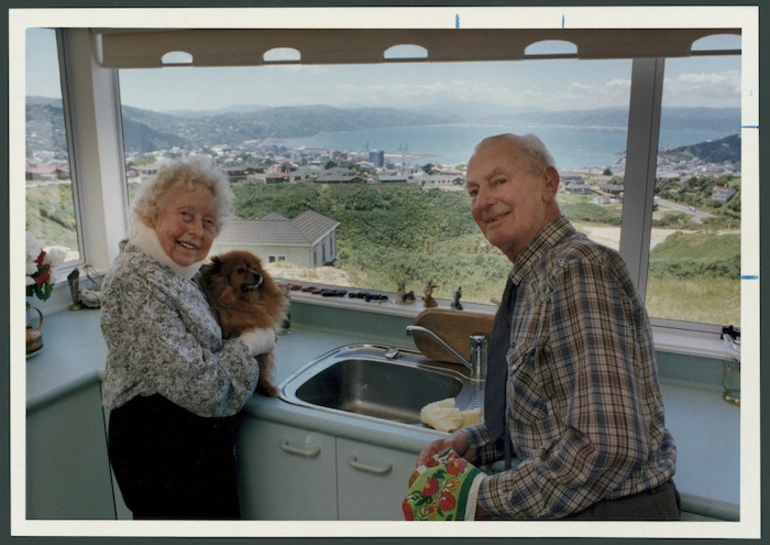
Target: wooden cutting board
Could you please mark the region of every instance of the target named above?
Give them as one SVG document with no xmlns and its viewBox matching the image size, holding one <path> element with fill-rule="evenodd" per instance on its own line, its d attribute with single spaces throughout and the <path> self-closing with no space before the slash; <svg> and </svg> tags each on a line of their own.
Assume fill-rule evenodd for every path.
<svg viewBox="0 0 770 545">
<path fill-rule="evenodd" d="M 467 360 L 470 360 L 470 335 L 477 333 L 490 335 L 492 330 L 494 316 L 490 314 L 474 313 L 448 309 L 426 309 L 415 318 L 415 325 L 427 328 L 435 333 Z M 451 362 L 457 361 L 452 355 L 427 335 L 416 332 L 413 337 L 416 346 L 424 356 L 440 361 Z"/>
</svg>

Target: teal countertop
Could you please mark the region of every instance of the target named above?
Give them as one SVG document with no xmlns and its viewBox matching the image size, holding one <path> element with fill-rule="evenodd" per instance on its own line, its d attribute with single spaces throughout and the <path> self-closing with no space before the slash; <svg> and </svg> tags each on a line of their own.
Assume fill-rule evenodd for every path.
<svg viewBox="0 0 770 545">
<path fill-rule="evenodd" d="M 685 510 L 737 521 L 740 496 L 740 408 L 722 401 L 719 385 L 681 379 L 678 372 L 665 372 L 664 365 L 678 365 L 677 358 L 659 357 L 661 384 L 666 410 L 667 425 L 676 440 L 678 451 L 677 471 L 674 479 L 682 496 Z M 106 355 L 106 346 L 100 332 L 98 310 L 65 311 L 46 314 L 43 332 L 45 345 L 42 351 L 26 360 L 26 405 L 29 412 L 100 378 Z M 320 309 L 310 305 L 292 305 L 293 324 L 290 333 L 279 337 L 274 382 L 279 385 L 303 366 L 334 348 L 353 343 L 371 343 L 413 348 L 413 340 L 405 335 L 405 326 L 412 321 L 408 318 L 334 309 Z M 256 417 L 410 452 L 418 452 L 424 444 L 444 434 L 438 431 L 416 426 L 412 429 L 375 423 L 292 405 L 280 399 L 254 396 L 245 409 Z"/>
</svg>

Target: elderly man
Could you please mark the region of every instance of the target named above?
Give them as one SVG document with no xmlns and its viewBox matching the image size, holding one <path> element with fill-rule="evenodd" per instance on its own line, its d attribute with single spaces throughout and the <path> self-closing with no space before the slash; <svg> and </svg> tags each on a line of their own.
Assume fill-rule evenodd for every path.
<svg viewBox="0 0 770 545">
<path fill-rule="evenodd" d="M 479 487 L 475 518 L 626 520 L 679 520 L 679 496 L 671 479 L 675 471 L 676 446 L 664 423 L 664 412 L 648 315 L 618 252 L 588 240 L 561 214 L 556 198 L 560 178 L 550 154 L 537 136 L 504 134 L 487 138 L 477 146 L 468 164 L 466 180 L 472 215 L 486 238 L 504 253 L 513 264 L 491 338 L 485 402 L 485 422 L 453 433 L 424 447 L 417 465 L 449 447 L 472 463 L 483 466 L 505 458 L 505 470 L 485 477 Z M 511 468 L 513 455 L 521 462 Z"/>
</svg>

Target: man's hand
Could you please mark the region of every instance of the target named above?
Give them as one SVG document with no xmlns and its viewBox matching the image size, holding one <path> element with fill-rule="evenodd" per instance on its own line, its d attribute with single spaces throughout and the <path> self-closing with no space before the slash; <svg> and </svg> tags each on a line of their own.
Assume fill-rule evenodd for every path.
<svg viewBox="0 0 770 545">
<path fill-rule="evenodd" d="M 452 448 L 459 456 L 464 457 L 468 452 L 470 448 L 470 441 L 467 435 L 461 431 L 457 431 L 448 437 L 437 440 L 430 443 L 422 450 L 417 459 L 417 467 L 424 465 L 427 460 L 436 454 L 442 452 L 448 448 Z"/>
</svg>

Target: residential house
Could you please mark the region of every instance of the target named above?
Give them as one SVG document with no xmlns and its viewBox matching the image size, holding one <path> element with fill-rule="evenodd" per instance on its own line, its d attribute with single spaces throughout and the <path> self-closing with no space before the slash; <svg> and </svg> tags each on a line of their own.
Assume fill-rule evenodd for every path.
<svg viewBox="0 0 770 545">
<path fill-rule="evenodd" d="M 58 179 L 57 172 L 57 168 L 52 166 L 27 166 L 25 172 L 25 179 L 28 181 L 54 181 Z"/>
<path fill-rule="evenodd" d="M 248 176 L 248 169 L 239 167 L 237 168 L 226 168 L 226 174 L 230 182 L 234 182 L 245 181 Z"/>
<path fill-rule="evenodd" d="M 453 174 L 441 174 L 427 175 L 428 174 L 416 178 L 422 187 L 447 187 L 460 186 L 464 185 L 465 181 L 463 175 Z"/>
<path fill-rule="evenodd" d="M 570 193 L 575 193 L 580 194 L 589 193 L 593 191 L 582 176 L 575 174 L 565 174 L 560 176 L 563 191 Z"/>
<path fill-rule="evenodd" d="M 336 236 L 336 228 L 340 225 L 337 221 L 311 210 L 307 210 L 290 220 L 277 213 L 272 213 L 257 220 L 234 219 L 226 225 L 212 247 L 212 255 L 236 249 L 247 250 L 257 255 L 267 263 L 280 262 L 284 261 L 302 267 L 314 267 L 333 263 L 337 259 Z"/>
<path fill-rule="evenodd" d="M 379 175 L 377 178 L 377 182 L 383 184 L 404 184 L 408 182 L 408 176 L 403 174 L 392 174 L 390 175 Z"/>
<path fill-rule="evenodd" d="M 619 185 L 613 184 L 603 184 L 601 187 L 601 191 L 608 194 L 613 195 L 619 195 L 624 192 L 624 187 Z"/>
<path fill-rule="evenodd" d="M 315 179 L 315 183 L 330 184 L 360 184 L 365 181 L 362 176 L 354 174 L 338 174 L 327 172 L 320 175 Z"/>
<path fill-rule="evenodd" d="M 711 199 L 715 201 L 724 202 L 728 202 L 737 191 L 733 188 L 725 186 L 714 186 L 712 189 L 712 194 Z"/>
<path fill-rule="evenodd" d="M 267 184 L 276 183 L 288 183 L 291 178 L 290 173 L 286 172 L 269 172 L 265 174 L 265 179 Z"/>
</svg>

